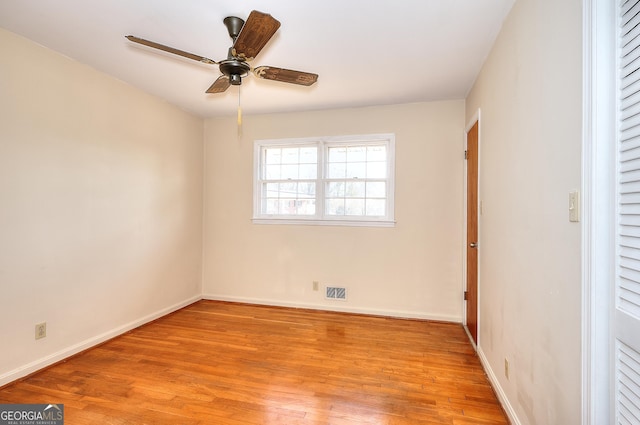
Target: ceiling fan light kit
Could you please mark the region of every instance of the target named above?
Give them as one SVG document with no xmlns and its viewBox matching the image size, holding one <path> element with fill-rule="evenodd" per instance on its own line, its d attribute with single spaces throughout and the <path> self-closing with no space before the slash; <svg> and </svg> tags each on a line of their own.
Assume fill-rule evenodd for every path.
<svg viewBox="0 0 640 425">
<path fill-rule="evenodd" d="M 246 22 L 240 18 L 232 16 L 226 17 L 223 21 L 233 42 L 226 59 L 217 61 L 158 43 L 130 35 L 125 37 L 130 41 L 200 62 L 212 65 L 218 65 L 221 75 L 205 92 L 212 94 L 225 92 L 232 85 L 238 86 L 242 84 L 242 79 L 252 73 L 258 78 L 300 85 L 309 86 L 317 81 L 318 75 L 311 73 L 268 66 L 259 66 L 254 69 L 247 63 L 255 58 L 280 27 L 280 22 L 268 14 L 253 10 L 250 14 Z"/>
</svg>

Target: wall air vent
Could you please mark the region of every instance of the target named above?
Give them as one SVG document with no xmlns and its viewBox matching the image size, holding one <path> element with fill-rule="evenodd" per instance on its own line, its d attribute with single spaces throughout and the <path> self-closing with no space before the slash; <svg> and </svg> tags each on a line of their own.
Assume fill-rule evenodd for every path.
<svg viewBox="0 0 640 425">
<path fill-rule="evenodd" d="M 341 300 L 346 300 L 347 296 L 346 295 L 346 288 L 340 287 L 326 287 L 326 299 Z"/>
</svg>

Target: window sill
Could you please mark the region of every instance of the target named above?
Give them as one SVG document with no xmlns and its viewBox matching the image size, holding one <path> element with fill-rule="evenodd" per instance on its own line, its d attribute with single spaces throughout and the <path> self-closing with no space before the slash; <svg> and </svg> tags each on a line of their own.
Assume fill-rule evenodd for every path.
<svg viewBox="0 0 640 425">
<path fill-rule="evenodd" d="M 253 218 L 252 220 L 253 224 L 270 225 L 302 225 L 325 226 L 336 226 L 359 227 L 395 227 L 396 221 L 380 220 L 330 220 L 308 219 L 300 219 L 288 218 L 284 219 L 268 218 Z"/>
</svg>

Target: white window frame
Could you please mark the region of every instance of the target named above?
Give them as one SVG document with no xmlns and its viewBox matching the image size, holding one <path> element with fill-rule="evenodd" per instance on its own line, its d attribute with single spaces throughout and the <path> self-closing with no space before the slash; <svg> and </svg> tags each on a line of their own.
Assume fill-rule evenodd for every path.
<svg viewBox="0 0 640 425">
<path fill-rule="evenodd" d="M 395 135 L 391 133 L 378 134 L 285 139 L 254 140 L 253 210 L 253 224 L 293 224 L 389 227 L 395 226 L 394 210 L 395 202 L 394 194 L 395 190 Z M 327 165 L 325 155 L 329 147 L 357 145 L 378 144 L 385 143 L 387 150 L 386 204 L 385 208 L 386 216 L 382 217 L 362 216 L 333 216 L 325 214 L 325 184 L 327 180 Z M 270 215 L 261 213 L 261 191 L 263 158 L 262 157 L 263 148 L 276 147 L 301 147 L 304 146 L 318 146 L 318 177 L 316 181 L 316 214 L 307 216 L 301 215 Z"/>
</svg>

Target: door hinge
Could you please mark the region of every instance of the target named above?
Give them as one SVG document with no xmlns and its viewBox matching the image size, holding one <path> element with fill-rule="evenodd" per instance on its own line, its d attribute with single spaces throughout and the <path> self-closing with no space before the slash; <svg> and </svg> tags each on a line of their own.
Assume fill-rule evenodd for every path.
<svg viewBox="0 0 640 425">
<path fill-rule="evenodd" d="M 464 159 L 467 160 L 468 160 L 468 150 L 465 150 L 464 153 Z"/>
<path fill-rule="evenodd" d="M 465 301 L 468 300 L 468 292 L 466 291 L 464 291 L 464 299 Z"/>
</svg>

